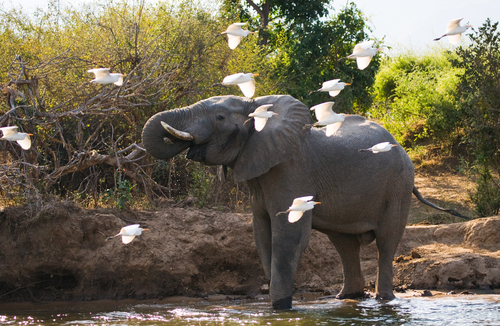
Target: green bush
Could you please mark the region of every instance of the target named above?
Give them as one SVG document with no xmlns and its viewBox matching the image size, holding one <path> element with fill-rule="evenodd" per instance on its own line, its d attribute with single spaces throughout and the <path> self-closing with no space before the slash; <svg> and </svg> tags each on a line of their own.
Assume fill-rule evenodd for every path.
<svg viewBox="0 0 500 326">
<path fill-rule="evenodd" d="M 444 51 L 434 51 L 423 55 L 408 53 L 386 58 L 381 62 L 381 67 L 376 75 L 372 93 L 374 97 L 374 104 L 368 112 L 370 117 L 380 120 L 387 129 L 394 135 L 398 142 L 408 147 L 412 146 L 418 138 L 431 138 L 444 144 L 453 143 L 458 137 L 457 130 L 460 124 L 460 109 L 458 100 L 457 88 L 464 69 L 453 67 L 451 61 L 455 55 Z"/>
</svg>

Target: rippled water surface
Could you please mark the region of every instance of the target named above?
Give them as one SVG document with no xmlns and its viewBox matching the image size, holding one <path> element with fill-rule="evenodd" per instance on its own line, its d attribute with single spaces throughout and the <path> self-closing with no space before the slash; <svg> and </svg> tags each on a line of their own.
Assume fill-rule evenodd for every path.
<svg viewBox="0 0 500 326">
<path fill-rule="evenodd" d="M 500 325 L 500 295 L 471 295 L 467 296 L 445 296 L 428 298 L 422 297 L 406 297 L 383 303 L 373 299 L 341 301 L 334 299 L 303 302 L 294 302 L 294 311 L 273 312 L 268 301 L 206 301 L 186 303 L 148 304 L 103 303 L 99 302 L 83 304 L 65 304 L 60 307 L 56 305 L 35 305 L 20 307 L 13 307 L 0 306 L 0 324 L 6 325 L 155 325 L 167 323 L 171 325 Z"/>
</svg>

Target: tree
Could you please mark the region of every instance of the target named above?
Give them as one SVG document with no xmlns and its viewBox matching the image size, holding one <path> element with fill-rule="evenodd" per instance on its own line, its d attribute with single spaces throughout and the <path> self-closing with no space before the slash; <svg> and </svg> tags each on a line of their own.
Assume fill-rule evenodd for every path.
<svg viewBox="0 0 500 326">
<path fill-rule="evenodd" d="M 464 141 L 472 148 L 475 159 L 474 165 L 479 175 L 476 184 L 476 192 L 470 196 L 476 206 L 476 210 L 480 216 L 489 216 L 498 214 L 500 210 L 500 180 L 498 176 L 500 169 L 500 130 L 499 125 L 500 117 L 500 33 L 498 29 L 499 22 L 493 23 L 488 18 L 485 23 L 471 34 L 468 35 L 472 43 L 467 46 L 460 46 L 456 51 L 460 59 L 456 61 L 457 65 L 465 70 L 459 88 L 460 100 L 462 104 L 463 126 L 465 134 Z"/>
<path fill-rule="evenodd" d="M 367 39 L 369 30 L 365 23 L 364 16 L 354 3 L 350 4 L 328 20 L 315 21 L 308 24 L 297 25 L 290 29 L 278 24 L 274 29 L 271 42 L 276 48 L 270 56 L 275 68 L 275 73 L 282 91 L 298 98 L 308 105 L 317 104 L 321 102 L 334 100 L 340 112 L 353 112 L 364 113 L 370 104 L 370 97 L 368 93 L 379 65 L 379 56 L 374 57 L 368 68 L 361 70 L 357 68 L 355 60 L 346 59 L 356 44 Z M 323 82 L 337 78 L 352 84 L 344 89 L 338 96 L 333 99 L 326 93 L 310 93 L 320 88 Z"/>
<path fill-rule="evenodd" d="M 239 10 L 239 17 L 248 20 L 251 16 L 249 12 L 250 8 L 256 11 L 260 18 L 259 27 L 259 32 L 261 40 L 261 45 L 265 46 L 268 42 L 269 33 L 268 26 L 271 21 L 280 21 L 289 27 L 306 23 L 310 23 L 317 19 L 326 15 L 328 11 L 328 0 L 307 0 L 301 1 L 273 0 L 263 0 L 259 2 L 251 0 L 224 0 L 223 7 L 226 12 L 236 14 Z"/>
</svg>

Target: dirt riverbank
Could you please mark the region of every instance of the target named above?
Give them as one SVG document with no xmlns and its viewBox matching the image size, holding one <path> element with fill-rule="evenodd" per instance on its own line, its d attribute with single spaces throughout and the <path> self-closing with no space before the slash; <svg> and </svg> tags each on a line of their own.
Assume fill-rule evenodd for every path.
<svg viewBox="0 0 500 326">
<path fill-rule="evenodd" d="M 167 202 L 155 211 L 127 211 L 111 209 L 82 209 L 70 203 L 58 203 L 46 206 L 36 219 L 29 219 L 18 209 L 5 208 L 0 214 L 0 301 L 50 301 L 55 300 L 72 301 L 106 299 L 161 299 L 172 296 L 204 297 L 216 294 L 254 296 L 265 292 L 265 280 L 254 242 L 250 214 L 229 213 L 211 209 L 180 208 Z M 395 258 L 394 281 L 396 289 L 441 289 L 452 290 L 477 289 L 488 291 L 500 287 L 500 217 L 490 217 L 463 223 L 408 226 Z M 342 286 L 342 268 L 339 256 L 325 235 L 314 231 L 309 245 L 302 257 L 296 281 L 296 291 L 318 292 L 335 294 Z M 376 244 L 372 243 L 360 252 L 368 290 L 375 280 L 377 267 Z M 150 230 L 126 246 L 117 238 L 107 242 L 106 237 L 116 234 L 124 225 L 139 223 Z M 416 202 L 410 218 L 424 219 L 437 212 L 423 213 Z"/>
</svg>

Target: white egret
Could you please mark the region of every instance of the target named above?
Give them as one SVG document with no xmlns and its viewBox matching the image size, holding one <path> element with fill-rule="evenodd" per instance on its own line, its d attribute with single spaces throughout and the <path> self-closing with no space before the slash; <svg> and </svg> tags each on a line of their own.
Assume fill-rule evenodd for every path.
<svg viewBox="0 0 500 326">
<path fill-rule="evenodd" d="M 305 196 L 303 197 L 299 197 L 294 199 L 292 204 L 287 211 L 278 213 L 277 215 L 288 212 L 288 220 L 290 223 L 294 223 L 298 221 L 302 216 L 305 211 L 313 209 L 316 204 L 321 204 L 321 202 L 316 202 L 312 201 L 313 196 Z"/>
<path fill-rule="evenodd" d="M 366 41 L 361 43 L 356 44 L 353 50 L 353 53 L 346 58 L 355 58 L 357 63 L 358 68 L 361 70 L 365 69 L 370 63 L 372 58 L 377 52 L 383 50 L 379 48 L 372 48 L 374 41 Z"/>
<path fill-rule="evenodd" d="M 340 92 L 342 90 L 343 90 L 346 85 L 351 85 L 350 83 L 340 82 L 340 79 L 333 79 L 335 80 L 330 80 L 323 83 L 321 88 L 317 91 L 320 91 L 329 92 L 329 95 L 333 97 L 337 96 Z"/>
<path fill-rule="evenodd" d="M 254 76 L 258 76 L 258 74 L 248 73 L 237 73 L 235 74 L 229 75 L 224 78 L 222 82 L 223 85 L 238 85 L 243 93 L 246 97 L 250 98 L 254 95 L 255 91 L 255 81 L 253 78 Z"/>
<path fill-rule="evenodd" d="M 255 118 L 254 119 L 255 130 L 259 132 L 264 128 L 266 124 L 268 119 L 272 117 L 274 115 L 278 115 L 278 114 L 272 111 L 268 111 L 266 110 L 270 107 L 274 105 L 272 104 L 268 104 L 257 107 L 254 111 L 247 116 Z"/>
<path fill-rule="evenodd" d="M 123 83 L 123 79 L 126 75 L 119 73 L 111 73 L 109 72 L 110 68 L 96 68 L 98 69 L 93 69 L 86 71 L 89 73 L 94 73 L 95 77 L 96 78 L 90 81 L 91 83 L 93 82 L 101 84 L 109 84 L 113 83 L 117 86 L 121 86 Z"/>
<path fill-rule="evenodd" d="M 462 32 L 463 33 L 470 27 L 472 27 L 472 25 L 460 25 L 460 21 L 464 18 L 463 17 L 461 18 L 455 19 L 448 22 L 447 25 L 445 34 L 433 40 L 437 41 L 446 36 L 448 36 L 449 42 L 452 44 L 457 44 L 460 40 Z"/>
<path fill-rule="evenodd" d="M 316 117 L 319 121 L 312 125 L 315 126 L 326 126 L 326 135 L 329 136 L 333 135 L 340 127 L 345 118 L 345 114 L 342 113 L 338 114 L 332 111 L 332 107 L 335 102 L 325 102 L 314 106 L 310 110 L 314 110 Z"/>
<path fill-rule="evenodd" d="M 149 229 L 145 229 L 141 228 L 139 224 L 135 224 L 133 225 L 129 225 L 122 228 L 119 233 L 114 236 L 107 238 L 107 240 L 113 239 L 114 238 L 118 236 L 122 236 L 122 243 L 127 244 L 134 240 L 135 237 L 141 235 L 143 231 L 149 231 Z"/>
<path fill-rule="evenodd" d="M 386 152 L 390 151 L 392 148 L 397 146 L 399 145 L 394 144 L 390 144 L 390 142 L 381 142 L 383 143 L 379 143 L 367 149 L 362 149 L 358 151 L 372 151 L 373 153 Z"/>
<path fill-rule="evenodd" d="M 31 145 L 31 141 L 30 136 L 33 136 L 33 134 L 18 132 L 18 127 L 16 126 L 6 126 L 8 127 L 4 127 L 0 128 L 1 132 L 2 130 L 3 135 L 0 139 L 11 141 L 17 141 L 18 144 L 25 150 L 26 150 L 30 149 Z"/>
<path fill-rule="evenodd" d="M 235 49 L 239 44 L 242 38 L 242 37 L 246 37 L 247 35 L 255 33 L 255 32 L 244 30 L 241 27 L 247 23 L 234 23 L 229 26 L 226 31 L 225 31 L 220 34 L 227 34 L 228 40 L 228 45 L 230 49 Z"/>
</svg>

